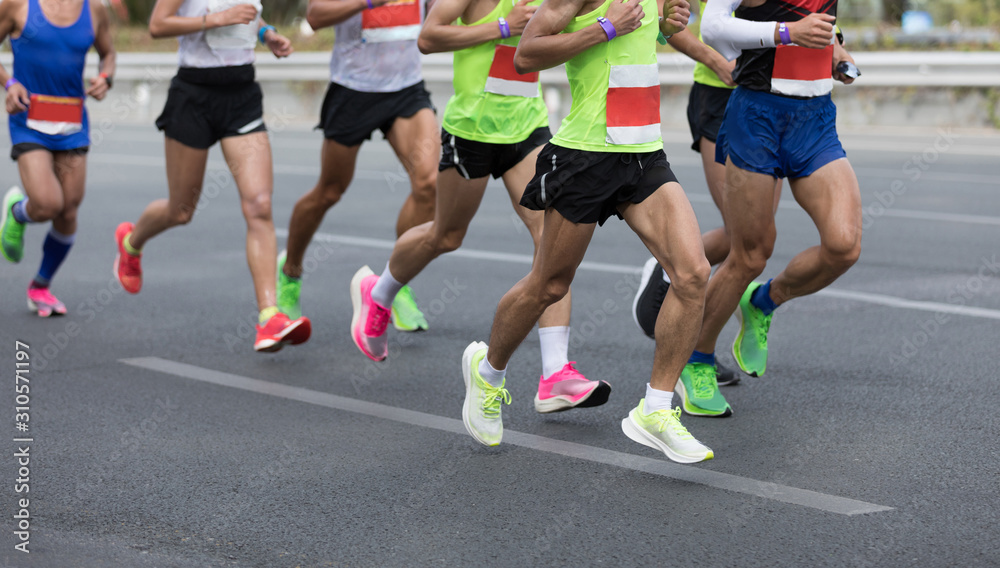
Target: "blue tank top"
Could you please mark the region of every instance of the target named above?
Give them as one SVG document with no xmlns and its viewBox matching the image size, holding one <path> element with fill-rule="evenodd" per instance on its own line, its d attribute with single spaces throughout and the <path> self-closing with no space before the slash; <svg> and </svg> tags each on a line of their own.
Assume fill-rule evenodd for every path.
<svg viewBox="0 0 1000 568">
<path fill-rule="evenodd" d="M 26 24 L 19 37 L 11 40 L 14 66 L 13 77 L 24 86 L 30 94 L 85 98 L 85 92 L 83 75 L 86 56 L 95 39 L 89 0 L 84 0 L 80 16 L 75 23 L 66 27 L 57 27 L 47 20 L 37 0 L 29 0 Z M 74 149 L 89 146 L 89 128 L 87 112 L 84 108 L 81 131 L 66 135 L 50 135 L 27 128 L 27 111 L 9 116 L 9 126 L 12 144 L 27 143 L 36 143 L 55 151 Z"/>
</svg>

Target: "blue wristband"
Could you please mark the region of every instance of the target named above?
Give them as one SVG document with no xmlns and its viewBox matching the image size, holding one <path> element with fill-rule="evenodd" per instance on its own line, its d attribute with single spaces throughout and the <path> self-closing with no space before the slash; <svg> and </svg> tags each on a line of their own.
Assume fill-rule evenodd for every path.
<svg viewBox="0 0 1000 568">
<path fill-rule="evenodd" d="M 265 35 L 267 31 L 271 31 L 276 32 L 276 28 L 272 25 L 267 25 L 260 28 L 258 32 L 258 38 L 261 44 L 265 44 L 266 43 L 265 39 Z"/>
</svg>

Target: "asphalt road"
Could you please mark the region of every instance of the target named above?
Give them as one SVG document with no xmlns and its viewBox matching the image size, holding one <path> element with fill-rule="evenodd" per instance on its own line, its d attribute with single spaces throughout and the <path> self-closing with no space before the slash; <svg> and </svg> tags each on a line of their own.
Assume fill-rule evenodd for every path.
<svg viewBox="0 0 1000 568">
<path fill-rule="evenodd" d="M 1000 457 L 996 416 L 1000 326 L 1000 136 L 928 130 L 844 132 L 845 145 L 861 179 L 866 215 L 864 250 L 858 264 L 825 294 L 798 300 L 778 310 L 771 332 L 772 355 L 767 375 L 723 390 L 736 412 L 728 419 L 683 419 L 693 433 L 715 450 L 716 460 L 680 467 L 623 436 L 618 424 L 643 393 L 654 349 L 628 314 L 638 270 L 648 255 L 623 223 L 611 222 L 597 233 L 574 287 L 574 332 L 570 357 L 589 378 L 609 380 L 615 391 L 606 406 L 548 416 L 537 415 L 530 404 L 541 364 L 534 334 L 513 358 L 508 377 L 514 404 L 504 408 L 507 444 L 482 448 L 461 430 L 461 353 L 470 340 L 486 340 L 496 301 L 526 271 L 530 242 L 499 186 L 488 193 L 463 252 L 435 261 L 413 285 L 432 327 L 418 336 L 391 332 L 390 360 L 372 365 L 349 340 L 349 279 L 362 263 L 379 270 L 388 258 L 396 212 L 408 189 L 388 146 L 379 140 L 363 148 L 355 185 L 327 217 L 309 256 L 302 303 L 315 328 L 309 343 L 268 356 L 252 352 L 253 294 L 244 255 L 244 227 L 231 181 L 211 186 L 193 223 L 158 237 L 145 248 L 143 292 L 129 297 L 112 282 L 113 230 L 121 220 L 134 220 L 147 202 L 166 195 L 161 138 L 151 126 L 120 126 L 93 149 L 77 244 L 52 288 L 72 311 L 65 318 L 41 320 L 25 310 L 24 290 L 39 260 L 43 228 L 29 228 L 23 263 L 0 266 L 0 363 L 8 439 L 2 465 L 0 565 L 41 567 L 370 566 L 776 566 L 987 566 L 1000 564 Z M 285 230 L 294 200 L 316 180 L 319 134 L 289 126 L 274 134 L 276 226 Z M 705 230 L 720 222 L 684 132 L 668 132 L 667 151 Z M 778 217 L 779 240 L 766 276 L 772 276 L 799 250 L 817 242 L 817 233 L 787 190 Z M 16 340 L 30 346 L 29 432 L 14 430 Z M 28 498 L 30 555 L 15 550 L 19 499 Z M 18 450 L 29 447 L 30 493 L 17 493 Z M 14 163 L 1 161 L 0 180 L 16 183 Z"/>
</svg>

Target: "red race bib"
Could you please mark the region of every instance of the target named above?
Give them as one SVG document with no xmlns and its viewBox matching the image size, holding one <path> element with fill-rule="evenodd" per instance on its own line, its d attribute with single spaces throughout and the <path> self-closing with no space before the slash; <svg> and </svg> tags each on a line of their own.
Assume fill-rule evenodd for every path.
<svg viewBox="0 0 1000 568">
<path fill-rule="evenodd" d="M 30 98 L 27 121 L 27 126 L 32 129 L 50 135 L 67 135 L 82 131 L 83 106 L 84 102 L 82 98 L 53 96 L 33 94 Z"/>
</svg>

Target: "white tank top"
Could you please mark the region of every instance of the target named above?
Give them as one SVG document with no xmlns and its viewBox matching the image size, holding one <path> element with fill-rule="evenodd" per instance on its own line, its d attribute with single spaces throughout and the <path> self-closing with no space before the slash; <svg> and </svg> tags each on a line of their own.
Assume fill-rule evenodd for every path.
<svg viewBox="0 0 1000 568">
<path fill-rule="evenodd" d="M 371 10 L 364 10 L 345 21 L 335 26 L 335 41 L 330 65 L 331 81 L 357 91 L 368 92 L 395 92 L 419 83 L 422 79 L 420 57 L 416 41 L 424 15 L 424 8 L 422 0 L 400 0 Z"/>
<path fill-rule="evenodd" d="M 257 31 L 259 27 L 259 16 L 261 8 L 260 0 L 185 0 L 176 14 L 183 17 L 201 17 L 207 14 L 220 12 L 238 4 L 250 3 L 255 5 L 258 11 L 258 18 L 247 25 L 234 25 L 178 36 L 179 52 L 179 67 L 205 68 L 246 65 L 254 62 L 254 48 L 257 41 Z"/>
</svg>

